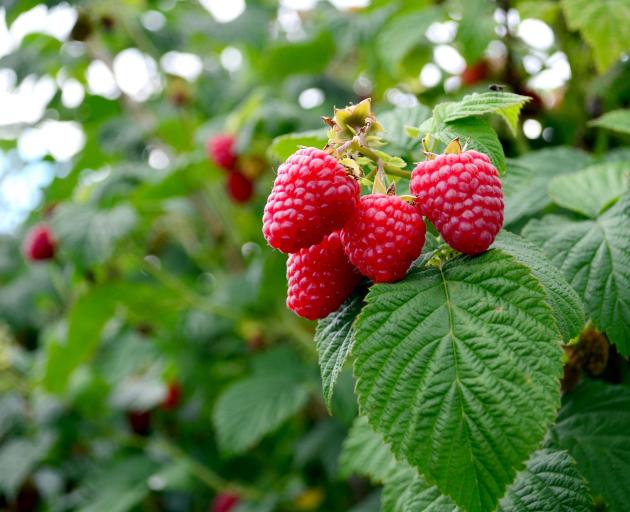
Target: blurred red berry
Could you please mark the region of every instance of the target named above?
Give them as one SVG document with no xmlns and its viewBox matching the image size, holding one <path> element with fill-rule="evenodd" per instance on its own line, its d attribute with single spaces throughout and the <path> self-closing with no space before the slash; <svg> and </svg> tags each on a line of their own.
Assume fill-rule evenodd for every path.
<svg viewBox="0 0 630 512">
<path fill-rule="evenodd" d="M 488 63 L 484 60 L 480 60 L 474 64 L 466 67 L 461 76 L 461 81 L 463 85 L 471 86 L 480 82 L 487 80 L 489 76 L 489 68 Z"/>
<path fill-rule="evenodd" d="M 140 436 L 148 436 L 151 430 L 151 411 L 127 411 L 127 421 L 129 426 L 134 433 Z"/>
<path fill-rule="evenodd" d="M 251 199 L 253 192 L 253 182 L 239 171 L 234 170 L 229 172 L 226 185 L 228 193 L 232 200 L 239 203 L 245 203 Z"/>
<path fill-rule="evenodd" d="M 162 409 L 167 410 L 171 410 L 177 408 L 181 402 L 182 389 L 181 384 L 177 381 L 173 381 L 168 384 L 167 394 L 164 400 L 161 405 Z"/>
<path fill-rule="evenodd" d="M 53 259 L 55 252 L 55 245 L 50 228 L 47 224 L 43 223 L 32 228 L 25 238 L 24 247 L 24 252 L 27 258 L 32 261 Z"/>
<path fill-rule="evenodd" d="M 219 493 L 215 498 L 212 504 L 211 512 L 230 512 L 238 503 L 240 499 L 238 495 L 233 494 L 229 493 Z"/>
<path fill-rule="evenodd" d="M 219 134 L 210 139 L 207 144 L 207 151 L 210 159 L 219 166 L 227 170 L 233 169 L 236 163 L 237 157 L 234 151 L 235 139 L 232 135 L 226 134 Z"/>
</svg>

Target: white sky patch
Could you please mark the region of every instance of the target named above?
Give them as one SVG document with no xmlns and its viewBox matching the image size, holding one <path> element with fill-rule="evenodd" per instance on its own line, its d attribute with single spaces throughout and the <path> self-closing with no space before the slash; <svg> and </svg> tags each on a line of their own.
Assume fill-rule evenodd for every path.
<svg viewBox="0 0 630 512">
<path fill-rule="evenodd" d="M 160 11 L 151 10 L 144 13 L 141 18 L 141 23 L 147 30 L 152 31 L 159 31 L 165 26 L 166 22 L 166 18 Z"/>
<path fill-rule="evenodd" d="M 201 59 L 198 55 L 191 53 L 178 52 L 174 51 L 170 51 L 162 56 L 160 63 L 161 66 L 164 71 L 170 74 L 182 77 L 190 81 L 196 80 L 203 70 L 203 64 Z"/>
<path fill-rule="evenodd" d="M 461 84 L 461 78 L 458 76 L 452 76 L 445 80 L 444 84 L 444 88 L 445 92 L 452 92 L 460 88 Z"/>
<path fill-rule="evenodd" d="M 531 47 L 536 49 L 543 50 L 549 49 L 554 43 L 554 35 L 552 29 L 547 24 L 540 20 L 529 18 L 524 20 L 519 24 L 517 32 L 518 37 Z"/>
<path fill-rule="evenodd" d="M 322 105 L 325 99 L 324 93 L 321 89 L 317 88 L 309 88 L 302 91 L 299 96 L 298 102 L 302 108 L 307 109 L 311 109 Z"/>
<path fill-rule="evenodd" d="M 430 88 L 436 86 L 440 81 L 442 77 L 442 73 L 438 66 L 433 63 L 429 63 L 424 65 L 419 75 L 419 80 L 425 87 Z"/>
<path fill-rule="evenodd" d="M 242 64 L 242 53 L 235 47 L 228 46 L 223 49 L 220 55 L 220 61 L 223 67 L 227 70 L 231 72 L 235 72 L 239 70 Z"/>
<path fill-rule="evenodd" d="M 20 136 L 17 143 L 18 152 L 24 161 L 30 161 L 39 160 L 48 153 L 58 162 L 67 162 L 85 146 L 85 136 L 79 124 L 73 121 L 64 121 L 46 120 L 38 126 L 26 129 Z"/>
<path fill-rule="evenodd" d="M 552 90 L 564 86 L 571 77 L 571 70 L 570 65 L 566 56 L 563 52 L 557 52 L 548 58 L 545 64 L 546 68 L 536 75 L 531 78 L 528 82 L 529 86 L 535 89 L 546 90 Z"/>
<path fill-rule="evenodd" d="M 404 92 L 396 88 L 392 88 L 385 91 L 385 97 L 392 105 L 400 107 L 412 107 L 418 105 L 418 101 L 416 97 L 412 94 Z"/>
<path fill-rule="evenodd" d="M 119 88 L 127 94 L 137 101 L 144 101 L 161 88 L 161 78 L 157 71 L 157 66 L 154 59 L 134 48 L 129 48 L 119 53 L 114 59 L 113 64 L 114 77 Z"/>
<path fill-rule="evenodd" d="M 64 81 L 61 89 L 62 91 L 62 98 L 61 96 L 62 103 L 65 107 L 70 109 L 78 107 L 83 101 L 85 94 L 84 88 L 79 81 L 73 78 L 71 78 Z"/>
<path fill-rule="evenodd" d="M 217 22 L 222 23 L 227 23 L 234 20 L 244 12 L 246 6 L 244 0 L 199 0 L 203 7 L 205 8 L 210 12 Z"/>
<path fill-rule="evenodd" d="M 538 57 L 534 55 L 525 55 L 523 58 L 523 65 L 526 71 L 530 74 L 535 74 L 541 71 L 543 64 L 542 60 Z"/>
<path fill-rule="evenodd" d="M 457 23 L 453 21 L 448 21 L 446 22 L 433 22 L 428 28 L 425 33 L 426 36 L 429 41 L 435 44 L 444 44 L 452 42 L 455 38 L 457 31 Z"/>
<path fill-rule="evenodd" d="M 57 89 L 54 80 L 49 76 L 45 76 L 38 78 L 33 75 L 29 75 L 15 88 L 0 88 L 0 125 L 33 124 L 40 120 L 43 115 L 48 104 L 53 97 Z M 7 83 L 11 81 L 10 73 L 5 75 L 4 79 Z"/>
<path fill-rule="evenodd" d="M 117 85 L 113 74 L 104 62 L 99 60 L 93 60 L 88 66 L 86 73 L 86 77 L 88 84 L 88 89 L 91 94 L 102 96 L 109 99 L 115 99 L 120 95 L 120 91 Z"/>
<path fill-rule="evenodd" d="M 303 40 L 308 36 L 305 31 L 298 11 L 284 7 L 280 7 L 278 10 L 276 25 L 278 29 L 284 32 L 288 40 L 293 42 Z"/>
<path fill-rule="evenodd" d="M 166 169 L 170 164 L 170 159 L 167 153 L 163 149 L 159 148 L 154 148 L 150 150 L 148 158 L 148 163 L 152 168 L 160 170 Z"/>
<path fill-rule="evenodd" d="M 435 62 L 443 69 L 448 72 L 455 75 L 461 74 L 466 69 L 466 63 L 464 59 L 454 47 L 447 45 L 439 45 L 434 48 L 433 54 Z"/>
<path fill-rule="evenodd" d="M 331 4 L 332 4 L 338 9 L 342 9 L 359 8 L 366 7 L 370 4 L 370 0 L 329 0 Z"/>
<path fill-rule="evenodd" d="M 528 139 L 535 139 L 541 136 L 542 130 L 542 125 L 538 120 L 534 119 L 526 119 L 523 123 L 523 132 Z"/>
<path fill-rule="evenodd" d="M 299 10 L 309 10 L 313 8 L 318 2 L 318 0 L 280 0 L 280 6 L 288 9 Z"/>
</svg>

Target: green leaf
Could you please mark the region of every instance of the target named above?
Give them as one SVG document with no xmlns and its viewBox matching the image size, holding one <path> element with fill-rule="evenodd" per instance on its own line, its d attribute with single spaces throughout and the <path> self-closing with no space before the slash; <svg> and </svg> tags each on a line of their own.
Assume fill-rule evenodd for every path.
<svg viewBox="0 0 630 512">
<path fill-rule="evenodd" d="M 431 112 L 429 108 L 423 105 L 415 105 L 417 106 L 405 108 L 401 107 L 390 110 L 378 115 L 378 119 L 385 130 L 382 137 L 387 142 L 403 151 L 409 152 L 420 146 L 420 138 L 412 138 L 407 134 L 406 127 L 418 127 L 423 122 L 431 116 Z"/>
<path fill-rule="evenodd" d="M 274 81 L 281 80 L 288 75 L 299 74 L 316 74 L 324 70 L 335 53 L 335 44 L 332 36 L 328 31 L 323 31 L 313 38 L 305 41 L 288 43 L 280 43 L 267 49 L 264 54 L 260 76 Z"/>
<path fill-rule="evenodd" d="M 630 237 L 628 237 L 628 227 L 630 223 L 630 195 L 626 194 L 620 201 L 595 220 L 576 220 L 557 215 L 549 215 L 539 220 L 531 220 L 523 231 L 524 236 L 531 239 L 540 245 L 554 264 L 561 270 L 582 299 L 586 307 L 586 312 L 591 318 L 598 329 L 605 332 L 623 355 L 630 355 Z"/>
<path fill-rule="evenodd" d="M 603 73 L 613 64 L 630 48 L 630 25 L 628 21 L 630 17 L 630 0 L 600 0 L 596 2 L 589 0 L 562 0 L 561 2 L 568 26 L 572 30 L 579 30 L 586 41 L 592 49 L 596 66 L 599 73 Z"/>
<path fill-rule="evenodd" d="M 595 495 L 600 495 L 609 503 L 609 512 L 622 512 L 627 510 L 630 499 L 630 438 L 630 387 L 621 385 L 612 385 L 597 381 L 585 381 L 563 398 L 563 405 L 556 424 L 551 431 L 551 444 L 569 451 L 577 462 L 579 470 L 588 480 Z"/>
<path fill-rule="evenodd" d="M 223 452 L 230 454 L 238 454 L 250 448 L 266 435 L 274 431 L 290 417 L 297 413 L 306 403 L 310 394 L 310 385 L 306 379 L 305 370 L 301 363 L 292 352 L 280 349 L 263 354 L 254 363 L 254 374 L 231 385 L 220 395 L 214 409 L 213 419 L 219 444 Z"/>
<path fill-rule="evenodd" d="M 511 255 L 522 264 L 526 265 L 543 286 L 547 295 L 549 304 L 553 312 L 562 339 L 567 342 L 579 335 L 585 323 L 585 319 L 583 305 L 579 297 L 560 271 L 554 266 L 541 249 L 531 242 L 519 236 L 504 230 L 500 232 L 492 246 L 499 249 Z"/>
<path fill-rule="evenodd" d="M 589 122 L 589 126 L 593 126 L 600 127 L 619 132 L 627 134 L 630 134 L 630 109 L 619 109 L 617 110 L 609 111 L 600 117 Z"/>
<path fill-rule="evenodd" d="M 123 305 L 132 313 L 153 323 L 158 319 L 164 321 L 177 311 L 178 299 L 163 290 L 147 284 L 115 282 L 94 287 L 78 298 L 72 306 L 68 316 L 68 330 L 66 339 L 52 341 L 47 345 L 43 379 L 44 386 L 49 392 L 60 394 L 66 389 L 70 377 L 76 368 L 88 358 L 99 344 L 102 331 L 106 323 L 114 314 L 118 305 Z"/>
<path fill-rule="evenodd" d="M 428 43 L 424 33 L 433 22 L 439 21 L 443 11 L 437 7 L 421 8 L 415 12 L 404 12 L 388 21 L 377 37 L 376 47 L 380 61 L 393 73 L 397 71 L 401 62 L 414 48 L 423 43 Z"/>
<path fill-rule="evenodd" d="M 555 178 L 549 184 L 549 195 L 555 203 L 567 209 L 583 214 L 594 219 L 626 192 L 630 191 L 630 162 L 624 163 L 614 163 L 606 163 L 592 166 L 578 173 L 561 175 Z"/>
<path fill-rule="evenodd" d="M 314 340 L 316 344 L 321 372 L 324 398 L 328 407 L 330 408 L 335 385 L 348 356 L 352 350 L 354 333 L 353 326 L 354 320 L 362 308 L 363 294 L 355 294 L 346 300 L 338 310 L 319 321 Z"/>
<path fill-rule="evenodd" d="M 505 207 L 505 224 L 509 225 L 537 213 L 552 204 L 547 192 L 548 183 L 556 176 L 574 172 L 592 163 L 592 157 L 581 150 L 567 147 L 555 147 L 526 153 L 517 159 L 508 161 L 508 170 L 503 179 L 503 184 Z"/>
<path fill-rule="evenodd" d="M 461 257 L 446 263 L 442 269 L 432 268 L 412 271 L 405 280 L 394 284 L 373 286 L 367 297 L 367 304 L 357 322 L 354 348 L 356 387 L 360 406 L 373 428 L 382 433 L 397 457 L 403 457 L 461 506 L 470 511 L 492 510 L 522 464 L 541 441 L 558 408 L 562 352 L 552 313 L 542 286 L 526 267 L 499 250 L 492 250 L 476 258 Z"/>
<path fill-rule="evenodd" d="M 384 483 L 388 478 L 397 465 L 396 460 L 380 434 L 371 429 L 366 418 L 359 415 L 355 420 L 344 443 L 342 452 L 339 459 L 339 475 L 343 478 L 347 478 L 353 475 L 360 475 L 368 478 L 375 483 Z"/>
<path fill-rule="evenodd" d="M 19 438 L 16 437 L 5 442 L 0 450 L 0 490 L 10 498 L 15 497 L 21 485 L 35 467 L 48 453 L 54 441 L 54 437 L 49 433 L 43 433 L 35 439 Z"/>
<path fill-rule="evenodd" d="M 482 57 L 490 41 L 496 38 L 493 4 L 483 0 L 460 0 L 455 2 L 451 2 L 450 7 L 454 4 L 458 7 L 458 11 L 461 16 L 461 20 L 457 29 L 456 40 L 458 44 L 458 49 L 468 64 L 475 64 Z"/>
<path fill-rule="evenodd" d="M 67 252 L 81 264 L 86 265 L 105 262 L 113 252 L 116 242 L 128 234 L 135 226 L 137 222 L 137 216 L 132 207 L 126 204 L 120 204 L 110 209 L 98 209 L 90 205 L 72 204 L 63 204 L 56 209 L 52 221 L 52 229 L 55 236 L 59 241 L 63 251 Z"/>
<path fill-rule="evenodd" d="M 576 463 L 566 451 L 544 449 L 534 453 L 527 463 L 526 469 L 519 473 L 498 506 L 497 512 L 590 512 L 593 508 L 586 483 L 576 468 Z M 410 468 L 401 468 L 387 481 L 383 494 L 383 512 L 462 512 L 449 498 L 440 494 L 436 487 L 429 484 Z"/>
<path fill-rule="evenodd" d="M 444 130 L 434 135 L 446 144 L 458 136 L 462 143 L 467 143 L 467 148 L 476 150 L 489 156 L 492 162 L 501 174 L 505 172 L 506 166 L 505 158 L 502 146 L 495 131 L 493 129 L 487 119 L 480 117 L 471 117 L 461 119 L 451 122 L 446 125 Z"/>
<path fill-rule="evenodd" d="M 434 110 L 434 116 L 437 121 L 447 124 L 460 119 L 488 114 L 496 114 L 503 118 L 511 129 L 512 133 L 516 132 L 520 112 L 525 103 L 531 100 L 529 97 L 511 93 L 503 92 L 487 92 L 468 95 L 458 102 L 452 102 L 442 103 L 436 106 Z"/>
<path fill-rule="evenodd" d="M 268 150 L 270 157 L 276 161 L 283 162 L 302 146 L 308 147 L 323 148 L 327 144 L 328 140 L 325 129 L 319 129 L 302 132 L 283 135 L 275 138 Z"/>
</svg>

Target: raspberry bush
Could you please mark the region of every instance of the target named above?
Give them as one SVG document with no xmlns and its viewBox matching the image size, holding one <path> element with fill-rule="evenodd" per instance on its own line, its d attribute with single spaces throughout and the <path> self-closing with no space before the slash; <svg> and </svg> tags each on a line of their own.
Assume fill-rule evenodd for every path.
<svg viewBox="0 0 630 512">
<path fill-rule="evenodd" d="M 392 2 L 386 0 L 274 1 L 57 1 L 4 1 L 0 13 L 0 509 L 15 512 L 181 512 L 627 512 L 630 501 L 630 60 L 630 10 L 624 1 L 553 0 L 544 2 L 475 0 Z"/>
</svg>

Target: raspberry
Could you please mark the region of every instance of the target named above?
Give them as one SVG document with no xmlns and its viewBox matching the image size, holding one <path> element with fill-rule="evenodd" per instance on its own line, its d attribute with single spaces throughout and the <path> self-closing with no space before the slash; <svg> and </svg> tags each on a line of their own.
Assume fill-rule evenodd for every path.
<svg viewBox="0 0 630 512">
<path fill-rule="evenodd" d="M 55 243 L 53 239 L 52 234 L 48 225 L 44 223 L 36 226 L 27 234 L 24 245 L 24 251 L 27 258 L 32 261 L 53 259 L 55 252 Z"/>
<path fill-rule="evenodd" d="M 435 226 L 446 242 L 453 248 L 463 253 L 472 255 L 484 252 L 493 242 L 503 223 L 503 193 L 497 171 L 486 155 L 471 150 L 458 154 L 448 154 L 439 156 L 433 160 L 428 160 L 417 165 L 413 172 L 410 187 L 411 193 L 417 196 L 420 210 Z"/>
<path fill-rule="evenodd" d="M 376 283 L 397 281 L 404 277 L 412 262 L 419 256 L 425 241 L 426 227 L 417 208 L 394 195 L 374 194 L 361 197 L 358 207 L 343 229 L 341 235 L 344 249 L 350 260 L 361 273 Z"/>
<path fill-rule="evenodd" d="M 232 135 L 226 134 L 219 134 L 210 139 L 207 144 L 207 150 L 209 158 L 219 166 L 227 170 L 233 169 L 236 163 L 237 156 L 234 152 L 235 139 Z"/>
<path fill-rule="evenodd" d="M 289 256 L 287 263 L 287 271 L 288 289 L 287 306 L 298 315 L 311 320 L 323 318 L 337 309 L 351 293 L 360 280 L 360 275 L 348 259 L 343 249 L 339 232 L 332 232 L 321 243 L 301 250 Z"/>
<path fill-rule="evenodd" d="M 341 228 L 352 213 L 359 199 L 360 188 L 357 182 L 346 173 L 346 169 L 332 156 L 316 148 L 302 148 L 288 158 L 286 162 L 279 167 L 277 176 L 265 208 L 263 220 L 263 233 L 269 245 L 285 253 L 291 253 L 318 243 L 328 234 Z"/>
<path fill-rule="evenodd" d="M 244 175 L 239 171 L 234 170 L 229 172 L 226 185 L 229 196 L 237 203 L 246 203 L 251 197 L 253 193 L 253 183 Z"/>
<path fill-rule="evenodd" d="M 173 381 L 168 384 L 167 393 L 165 398 L 160 407 L 164 410 L 170 410 L 174 409 L 178 407 L 181 401 L 181 397 L 182 391 L 181 384 L 177 381 Z"/>
<path fill-rule="evenodd" d="M 230 512 L 238 503 L 240 499 L 238 495 L 233 494 L 229 493 L 219 493 L 215 498 L 212 504 L 211 512 Z"/>
</svg>

